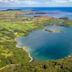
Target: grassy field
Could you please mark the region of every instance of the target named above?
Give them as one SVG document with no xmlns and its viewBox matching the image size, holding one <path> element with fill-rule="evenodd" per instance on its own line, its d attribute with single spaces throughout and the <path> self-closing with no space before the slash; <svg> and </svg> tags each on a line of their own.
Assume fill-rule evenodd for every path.
<svg viewBox="0 0 72 72">
<path fill-rule="evenodd" d="M 72 72 L 72 57 L 69 57 L 64 59 L 52 61 L 48 61 L 44 62 L 40 61 L 31 61 L 33 62 L 29 63 L 30 58 L 29 58 L 27 53 L 21 48 L 17 48 L 16 45 L 15 38 L 23 36 L 26 36 L 31 32 L 35 30 L 42 29 L 46 26 L 52 24 L 53 26 L 53 24 L 65 26 L 72 26 L 72 21 L 68 20 L 56 19 L 48 17 L 20 17 L 17 15 L 22 13 L 24 12 L 12 11 L 1 11 L 0 14 L 0 72 Z"/>
</svg>

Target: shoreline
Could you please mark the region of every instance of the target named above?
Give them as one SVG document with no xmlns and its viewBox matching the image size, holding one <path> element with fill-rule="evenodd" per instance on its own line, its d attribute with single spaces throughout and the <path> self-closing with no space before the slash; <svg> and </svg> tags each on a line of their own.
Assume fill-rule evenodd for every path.
<svg viewBox="0 0 72 72">
<path fill-rule="evenodd" d="M 33 59 L 28 49 L 26 48 L 28 47 L 23 47 L 23 50 L 27 52 L 30 59 L 29 62 L 32 62 L 33 60 Z"/>
<path fill-rule="evenodd" d="M 30 53 L 29 49 L 30 48 L 26 46 L 20 47 L 17 41 L 17 37 L 15 40 L 17 42 L 16 46 L 17 48 L 21 48 L 27 53 L 29 58 L 30 58 L 29 63 L 33 61 L 34 60 Z M 67 58 L 72 57 L 72 55 L 68 55 L 68 56 L 58 59 L 55 60 L 61 60 Z M 51 59 L 49 60 L 54 60 L 52 59 Z"/>
<path fill-rule="evenodd" d="M 27 52 L 29 58 L 30 58 L 29 62 L 32 62 L 33 60 L 33 59 L 27 47 L 23 47 L 22 49 Z M 17 45 L 16 46 L 17 48 L 21 48 Z M 17 42 L 17 38 L 15 38 L 16 43 Z"/>
</svg>

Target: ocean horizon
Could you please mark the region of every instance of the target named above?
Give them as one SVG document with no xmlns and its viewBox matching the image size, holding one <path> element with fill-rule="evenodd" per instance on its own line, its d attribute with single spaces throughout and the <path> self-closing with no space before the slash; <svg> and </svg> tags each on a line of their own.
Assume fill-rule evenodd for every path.
<svg viewBox="0 0 72 72">
<path fill-rule="evenodd" d="M 30 10 L 43 11 L 43 10 L 47 11 L 49 10 L 50 11 L 56 10 L 57 11 L 63 11 L 68 12 L 72 12 L 72 7 L 4 7 L 0 8 L 0 10 L 5 10 L 12 9 L 25 10 Z"/>
</svg>

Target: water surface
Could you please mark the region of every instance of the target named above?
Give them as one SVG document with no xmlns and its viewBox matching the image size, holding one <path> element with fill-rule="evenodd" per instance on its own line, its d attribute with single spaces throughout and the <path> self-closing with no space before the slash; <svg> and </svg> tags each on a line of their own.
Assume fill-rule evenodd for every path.
<svg viewBox="0 0 72 72">
<path fill-rule="evenodd" d="M 29 51 L 30 51 L 32 57 L 37 60 L 46 60 L 53 59 L 51 60 L 56 59 L 60 59 L 68 56 L 72 54 L 72 28 L 70 27 L 65 27 L 53 26 L 49 26 L 46 28 L 51 29 L 60 29 L 65 31 L 63 32 L 53 32 L 55 33 L 51 32 L 50 32 L 42 30 L 38 31 L 33 31 L 35 32 L 29 33 L 31 34 L 26 37 L 22 37 L 17 39 L 17 46 L 21 47 L 25 47 L 25 46 L 29 47 Z"/>
<path fill-rule="evenodd" d="M 39 16 L 47 16 L 57 18 L 62 18 L 66 17 L 71 20 L 72 20 L 72 12 L 68 12 L 55 10 L 51 11 L 51 10 L 44 11 L 46 10 L 39 11 L 35 10 L 34 12 L 33 10 L 31 14 L 20 14 L 16 16 L 22 16 L 20 17 L 26 16 L 30 17 Z"/>
</svg>

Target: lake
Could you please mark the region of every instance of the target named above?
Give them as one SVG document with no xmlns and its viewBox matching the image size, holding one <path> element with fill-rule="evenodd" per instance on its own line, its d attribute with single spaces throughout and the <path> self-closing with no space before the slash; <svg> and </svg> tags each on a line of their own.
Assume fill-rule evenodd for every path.
<svg viewBox="0 0 72 72">
<path fill-rule="evenodd" d="M 17 38 L 17 46 L 23 48 L 24 47 L 28 47 L 28 49 L 32 57 L 37 60 L 51 60 L 60 59 L 70 56 L 72 53 L 72 27 L 68 27 L 56 26 L 52 25 L 54 26 L 48 26 L 43 29 L 43 30 L 39 30 L 31 32 L 28 36 L 24 37 Z M 60 29 L 58 30 L 63 30 L 63 32 L 49 32 L 44 30 L 47 29 L 55 30 L 58 29 L 56 30 Z"/>
</svg>

